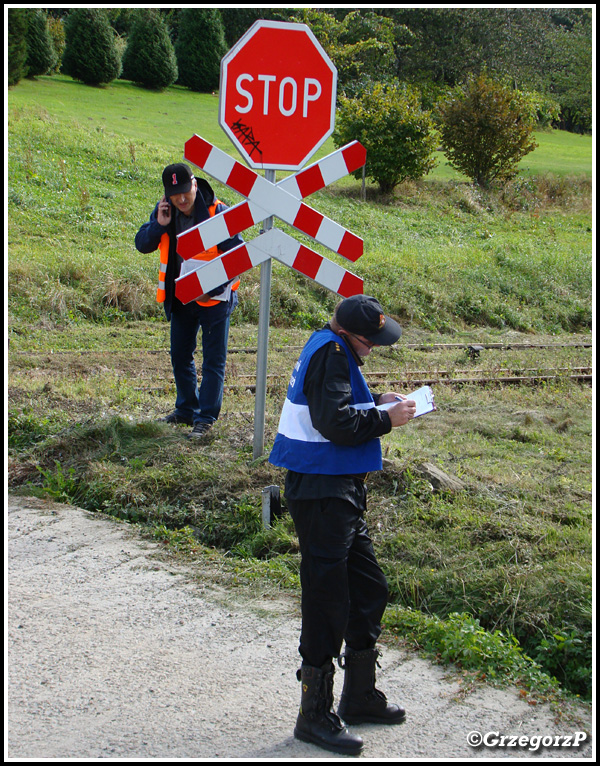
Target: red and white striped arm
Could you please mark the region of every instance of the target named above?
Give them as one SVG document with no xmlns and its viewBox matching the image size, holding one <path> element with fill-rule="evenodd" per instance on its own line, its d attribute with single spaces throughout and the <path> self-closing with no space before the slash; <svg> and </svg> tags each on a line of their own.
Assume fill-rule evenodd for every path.
<svg viewBox="0 0 600 766">
<path fill-rule="evenodd" d="M 302 199 L 353 172 L 364 165 L 366 161 L 366 150 L 358 141 L 354 141 L 316 162 L 306 168 L 279 181 L 276 186 L 285 190 L 298 199 Z"/>
<path fill-rule="evenodd" d="M 352 261 L 356 261 L 363 253 L 363 240 L 305 204 L 281 185 L 271 183 L 197 135 L 186 141 L 184 156 L 211 176 L 248 198 L 247 200 L 179 235 L 176 249 L 183 259 L 187 259 L 273 215 L 293 226 L 335 252 Z M 305 190 L 319 182 L 310 167 L 305 172 L 312 171 L 302 182 Z M 336 161 L 332 159 L 322 167 L 335 174 Z M 346 155 L 353 159 L 358 153 L 356 147 Z M 298 193 L 302 195 L 302 186 L 298 185 Z"/>
<path fill-rule="evenodd" d="M 363 280 L 359 277 L 302 244 L 289 235 L 278 229 L 272 229 L 272 245 L 270 242 L 271 257 L 287 265 L 323 286 L 345 298 L 356 294 L 363 293 Z"/>
<path fill-rule="evenodd" d="M 363 292 L 363 280 L 298 242 L 292 237 L 277 229 L 271 229 L 246 244 L 241 245 L 208 262 L 200 262 L 197 269 L 179 277 L 175 282 L 175 294 L 184 304 L 196 300 L 211 290 L 249 270 L 263 261 L 273 258 L 287 265 L 325 287 L 345 297 Z"/>
<path fill-rule="evenodd" d="M 184 274 L 175 280 L 175 295 L 183 303 L 190 303 L 210 291 L 237 277 L 268 259 L 269 255 L 264 253 L 257 245 L 257 241 L 262 237 L 258 237 L 249 243 L 240 245 L 210 261 L 197 261 L 198 268 Z"/>
</svg>

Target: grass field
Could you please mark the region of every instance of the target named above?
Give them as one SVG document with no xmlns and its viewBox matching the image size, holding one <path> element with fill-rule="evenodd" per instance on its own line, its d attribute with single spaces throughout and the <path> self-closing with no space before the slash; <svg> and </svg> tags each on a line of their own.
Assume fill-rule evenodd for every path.
<svg viewBox="0 0 600 766">
<path fill-rule="evenodd" d="M 62 75 L 22 81 L 11 89 L 9 103 L 15 107 L 30 107 L 34 104 L 47 110 L 59 120 L 73 121 L 120 136 L 141 145 L 146 144 L 159 144 L 166 155 L 177 161 L 182 157 L 184 143 L 195 132 L 228 153 L 238 154 L 218 123 L 218 94 L 198 94 L 176 85 L 161 93 L 142 90 L 128 81 L 118 80 L 105 88 L 92 88 Z M 543 173 L 592 176 L 592 136 L 578 136 L 557 131 L 536 133 L 538 148 L 523 160 L 522 167 L 527 174 Z M 427 178 L 435 180 L 465 180 L 464 176 L 447 165 L 444 155 L 440 152 L 438 156 L 438 166 Z M 330 138 L 316 155 L 316 159 L 335 150 Z"/>
<path fill-rule="evenodd" d="M 405 327 L 402 342 L 394 349 L 377 351 L 366 366 L 371 380 L 400 380 L 405 391 L 423 377 L 434 378 L 438 412 L 384 438 L 387 469 L 372 480 L 368 521 L 392 590 L 386 636 L 393 634 L 490 678 L 518 679 L 529 688 L 552 690 L 551 675 L 572 692 L 587 697 L 591 691 L 592 389 L 570 375 L 591 365 L 592 280 L 591 139 L 552 132 L 539 135 L 539 148 L 527 159 L 527 172 L 504 189 L 484 194 L 442 167 L 426 180 L 404 185 L 386 200 L 370 187 L 363 203 L 358 182 L 351 178 L 313 196 L 310 204 L 365 239 L 365 254 L 352 268 Z M 122 82 L 96 90 L 59 77 L 20 82 L 8 95 L 8 368 L 9 487 L 27 492 L 41 492 L 135 522 L 188 557 L 219 556 L 219 570 L 232 588 L 241 583 L 298 593 L 298 548 L 287 515 L 266 531 L 261 527 L 261 487 L 283 483 L 283 476 L 264 459 L 252 460 L 255 357 L 259 278 L 251 272 L 244 276 L 232 329 L 223 413 L 208 444 L 191 445 L 184 430 L 156 423 L 157 416 L 171 409 L 174 393 L 168 358 L 168 327 L 154 299 L 157 258 L 137 254 L 132 240 L 161 193 L 159 175 L 165 163 L 181 158 L 183 143 L 194 131 L 233 154 L 216 120 L 218 98 L 175 88 L 158 95 Z M 338 299 L 276 263 L 273 276 L 266 430 L 267 450 L 272 442 L 291 367 L 311 329 L 325 322 Z M 437 490 L 420 468 L 428 462 L 463 481 L 461 490 Z M 509 374 L 541 375 L 551 369 L 554 377 L 504 386 L 496 378 Z M 464 347 L 474 342 L 499 344 L 473 359 Z M 453 384 L 451 378 L 485 377 L 489 382 Z M 233 204 L 236 196 L 216 185 L 220 195 Z"/>
</svg>

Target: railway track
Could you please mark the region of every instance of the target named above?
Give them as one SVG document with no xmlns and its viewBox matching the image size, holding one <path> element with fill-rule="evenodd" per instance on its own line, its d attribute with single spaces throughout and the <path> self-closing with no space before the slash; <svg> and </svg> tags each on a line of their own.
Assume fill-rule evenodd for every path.
<svg viewBox="0 0 600 766">
<path fill-rule="evenodd" d="M 364 371 L 367 380 L 371 386 L 385 386 L 389 389 L 441 384 L 453 386 L 470 385 L 538 385 L 545 382 L 569 381 L 592 384 L 594 371 L 591 366 L 578 367 L 532 368 L 514 365 L 512 369 L 505 368 L 491 371 L 487 369 L 419 370 L 405 370 L 400 375 L 382 371 Z M 423 351 L 464 349 L 472 360 L 477 359 L 483 350 L 522 351 L 538 349 L 573 349 L 592 348 L 592 342 L 577 342 L 573 343 L 486 343 L 478 344 L 456 343 L 402 344 L 402 349 Z M 117 355 L 121 350 L 94 350 L 80 349 L 55 351 L 15 351 L 11 353 L 20 356 L 91 355 Z M 255 374 L 234 374 L 231 380 L 225 380 L 225 388 L 231 391 L 242 390 L 255 391 Z M 266 384 L 272 388 L 286 386 L 289 373 L 268 374 Z M 167 348 L 154 349 L 136 349 L 122 350 L 128 354 L 170 354 Z M 272 347 L 270 351 L 283 353 L 301 351 L 302 345 L 281 345 Z M 256 354 L 258 349 L 251 347 L 229 347 L 229 354 Z"/>
<path fill-rule="evenodd" d="M 449 349 L 463 349 L 475 354 L 485 349 L 510 350 L 584 348 L 592 348 L 593 344 L 588 342 L 562 344 L 542 343 L 536 344 L 522 343 L 506 344 L 496 343 L 468 344 L 464 343 L 430 344 L 402 344 L 400 348 L 413 350 L 428 351 Z M 169 354 L 169 348 L 161 348 L 159 349 L 104 349 L 98 350 L 78 349 L 55 351 L 51 350 L 27 351 L 11 351 L 15 355 L 34 356 L 45 355 L 92 354 L 96 355 L 109 354 L 113 355 L 122 352 L 129 355 L 133 353 L 146 354 Z M 257 354 L 257 347 L 231 347 L 227 350 L 229 354 L 243 353 L 248 354 Z M 270 350 L 283 352 L 292 351 L 299 351 L 304 347 L 301 345 L 291 345 L 287 346 L 274 346 Z M 388 347 L 393 350 L 395 346 Z"/>
<path fill-rule="evenodd" d="M 533 370 L 522 370 L 518 372 L 506 370 L 499 374 L 490 375 L 487 371 L 477 370 L 470 370 L 466 376 L 461 375 L 462 371 L 435 371 L 435 373 L 419 371 L 405 371 L 403 379 L 385 374 L 371 373 L 365 373 L 365 377 L 370 386 L 380 386 L 384 385 L 390 389 L 400 387 L 442 384 L 447 385 L 503 385 L 526 384 L 535 385 L 547 382 L 566 380 L 583 383 L 591 383 L 593 379 L 592 367 L 581 368 L 551 368 L 543 371 Z M 255 385 L 250 381 L 255 377 L 251 375 L 235 375 L 236 379 L 248 378 L 248 383 L 225 383 L 225 388 L 229 390 L 244 390 L 255 391 Z M 287 376 L 281 375 L 267 375 L 267 385 L 272 387 L 287 383 Z"/>
</svg>

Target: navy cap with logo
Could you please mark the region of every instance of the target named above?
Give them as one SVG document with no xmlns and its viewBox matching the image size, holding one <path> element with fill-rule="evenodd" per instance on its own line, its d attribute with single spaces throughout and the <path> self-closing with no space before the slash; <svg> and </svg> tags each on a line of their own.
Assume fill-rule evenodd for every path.
<svg viewBox="0 0 600 766">
<path fill-rule="evenodd" d="M 178 163 L 167 166 L 163 171 L 162 178 L 166 197 L 189 192 L 192 187 L 192 182 L 194 177 L 190 167 L 183 163 Z"/>
<path fill-rule="evenodd" d="M 335 315 L 337 322 L 347 332 L 362 336 L 374 344 L 380 346 L 391 345 L 398 340 L 402 332 L 400 325 L 393 319 L 385 314 L 379 302 L 374 297 L 358 294 L 345 299 L 338 305 Z"/>
</svg>

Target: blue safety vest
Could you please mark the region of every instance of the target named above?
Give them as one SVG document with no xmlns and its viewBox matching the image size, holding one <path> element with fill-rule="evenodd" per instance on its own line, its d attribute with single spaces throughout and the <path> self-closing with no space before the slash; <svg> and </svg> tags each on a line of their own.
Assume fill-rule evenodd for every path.
<svg viewBox="0 0 600 766">
<path fill-rule="evenodd" d="M 279 422 L 278 431 L 269 459 L 271 463 L 300 473 L 334 475 L 359 474 L 382 469 L 382 457 L 380 439 L 373 438 L 359 445 L 353 446 L 339 445 L 326 439 L 312 424 L 307 400 L 303 391 L 305 374 L 311 358 L 316 351 L 327 343 L 334 341 L 346 352 L 349 364 L 351 389 L 350 406 L 357 409 L 368 409 L 374 407 L 374 401 L 359 367 L 343 339 L 327 328 L 313 334 L 302 351 L 293 371 Z"/>
</svg>

